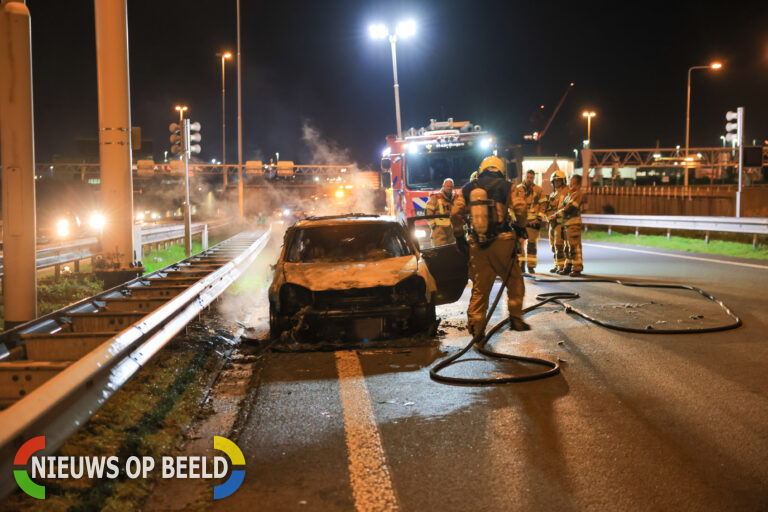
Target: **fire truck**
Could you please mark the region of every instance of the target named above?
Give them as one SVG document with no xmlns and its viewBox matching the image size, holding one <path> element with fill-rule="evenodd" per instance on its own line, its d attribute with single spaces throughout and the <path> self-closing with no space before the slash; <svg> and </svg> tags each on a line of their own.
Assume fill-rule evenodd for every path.
<svg viewBox="0 0 768 512">
<path fill-rule="evenodd" d="M 388 213 L 396 217 L 405 224 L 408 217 L 424 215 L 427 202 L 430 194 L 440 190 L 445 179 L 452 178 L 456 189 L 461 188 L 478 168 L 483 158 L 497 153 L 497 139 L 479 125 L 474 125 L 468 121 L 455 121 L 451 117 L 446 121 L 430 120 L 429 125 L 418 130 L 412 128 L 404 133 L 402 140 L 393 135 L 386 138 L 387 146 L 383 151 L 381 164 L 383 185 L 386 190 Z M 420 241 L 429 240 L 429 232 L 425 229 L 417 229 L 416 234 Z"/>
</svg>

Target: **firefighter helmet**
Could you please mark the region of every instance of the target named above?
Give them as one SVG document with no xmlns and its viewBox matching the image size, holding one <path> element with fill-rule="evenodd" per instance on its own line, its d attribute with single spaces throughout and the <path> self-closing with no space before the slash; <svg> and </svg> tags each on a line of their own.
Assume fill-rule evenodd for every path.
<svg viewBox="0 0 768 512">
<path fill-rule="evenodd" d="M 477 179 L 478 172 L 476 171 L 475 171 L 471 174 L 470 179 L 470 181 L 475 181 L 473 180 Z"/>
<path fill-rule="evenodd" d="M 504 161 L 500 158 L 496 156 L 487 156 L 481 163 L 478 170 L 478 176 L 490 168 L 495 168 L 505 176 L 506 176 L 506 167 Z"/>
<path fill-rule="evenodd" d="M 553 183 L 555 179 L 561 179 L 564 181 L 566 180 L 566 176 L 564 172 L 558 168 L 551 175 L 550 179 Z"/>
</svg>

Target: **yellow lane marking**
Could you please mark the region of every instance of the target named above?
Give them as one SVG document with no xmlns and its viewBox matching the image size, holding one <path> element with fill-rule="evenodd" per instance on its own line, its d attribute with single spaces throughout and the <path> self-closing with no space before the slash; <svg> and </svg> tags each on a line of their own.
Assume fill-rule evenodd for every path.
<svg viewBox="0 0 768 512">
<path fill-rule="evenodd" d="M 337 370 L 340 382 L 340 394 L 343 411 L 346 441 L 349 458 L 350 479 L 356 510 L 360 512 L 389 511 L 400 510 L 395 494 L 388 469 L 379 431 L 377 427 L 363 373 L 358 356 L 354 351 L 341 351 L 335 353 Z"/>
<path fill-rule="evenodd" d="M 768 265 L 763 265 L 714 259 L 675 254 L 664 253 L 660 252 L 646 250 L 634 249 L 610 246 L 584 242 L 583 245 L 614 250 L 656 255 L 661 256 L 694 260 L 723 264 L 734 265 L 752 268 L 768 269 Z"/>
</svg>

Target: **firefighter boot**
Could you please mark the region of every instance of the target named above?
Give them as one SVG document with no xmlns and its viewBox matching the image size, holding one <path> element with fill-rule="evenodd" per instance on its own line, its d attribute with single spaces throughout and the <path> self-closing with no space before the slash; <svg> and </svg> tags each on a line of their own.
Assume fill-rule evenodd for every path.
<svg viewBox="0 0 768 512">
<path fill-rule="evenodd" d="M 513 331 L 528 331 L 532 328 L 524 321 L 519 317 L 513 316 L 509 316 L 509 329 Z"/>
<path fill-rule="evenodd" d="M 557 270 L 557 274 L 562 275 L 568 275 L 571 273 L 572 269 L 572 265 L 570 264 L 566 264 L 563 268 L 558 271 Z"/>
</svg>

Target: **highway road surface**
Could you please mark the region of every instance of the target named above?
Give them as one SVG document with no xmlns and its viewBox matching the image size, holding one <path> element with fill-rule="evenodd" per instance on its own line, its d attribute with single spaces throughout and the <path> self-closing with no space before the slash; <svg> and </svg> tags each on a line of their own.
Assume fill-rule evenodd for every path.
<svg viewBox="0 0 768 512">
<path fill-rule="evenodd" d="M 523 334 L 505 332 L 492 341 L 496 350 L 560 361 L 562 374 L 545 380 L 492 387 L 449 386 L 429 380 L 428 368 L 470 340 L 463 328 L 468 289 L 459 303 L 437 308 L 442 322 L 438 341 L 419 340 L 388 347 L 359 347 L 355 350 L 270 354 L 258 363 L 249 399 L 244 402 L 241 421 L 232 437 L 245 453 L 247 470 L 243 486 L 230 497 L 212 504 L 216 510 L 405 510 L 409 511 L 658 510 L 768 510 L 768 300 L 768 263 L 610 244 L 584 243 L 585 275 L 695 285 L 715 295 L 742 317 L 744 325 L 736 330 L 706 334 L 657 335 L 611 332 L 550 305 L 527 316 L 534 330 Z M 731 321 L 717 305 L 689 291 L 625 288 L 614 284 L 536 283 L 527 281 L 526 305 L 534 303 L 536 293 L 559 290 L 578 291 L 583 296 L 573 304 L 603 319 L 653 329 L 715 325 Z M 445 371 L 450 374 L 482 377 L 531 371 L 523 366 L 474 360 Z M 545 240 L 539 245 L 541 277 L 553 265 Z"/>
</svg>

